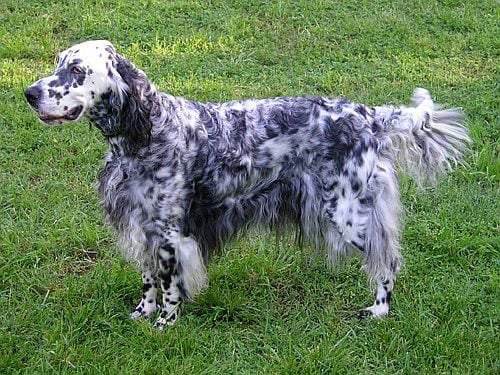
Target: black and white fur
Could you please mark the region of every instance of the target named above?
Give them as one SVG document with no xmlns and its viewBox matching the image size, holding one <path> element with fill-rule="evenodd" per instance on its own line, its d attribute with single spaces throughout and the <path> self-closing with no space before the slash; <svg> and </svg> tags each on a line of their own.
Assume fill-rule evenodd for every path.
<svg viewBox="0 0 500 375">
<path fill-rule="evenodd" d="M 272 99 L 234 101 L 226 103 L 200 103 L 169 95 L 156 90 L 144 73 L 115 51 L 108 41 L 90 41 L 73 46 L 60 54 L 57 68 L 53 74 L 34 83 L 25 92 L 28 101 L 44 123 L 60 124 L 86 117 L 100 130 L 110 145 L 99 179 L 99 190 L 107 219 L 118 236 L 121 251 L 127 258 L 137 261 L 142 271 L 143 298 L 130 317 L 148 318 L 157 311 L 157 290 L 161 289 L 163 297 L 161 312 L 155 324 L 161 328 L 177 319 L 181 302 L 192 299 L 207 286 L 206 265 L 213 251 L 236 234 L 253 226 L 297 226 L 304 242 L 324 251 L 328 260 L 333 262 L 350 252 L 359 254 L 370 279 L 376 286 L 376 302 L 360 314 L 380 317 L 388 314 L 392 290 L 401 262 L 398 221 L 400 206 L 396 166 L 403 167 L 420 182 L 448 171 L 459 160 L 469 141 L 468 132 L 460 123 L 461 116 L 458 110 L 437 110 L 428 90 L 415 89 L 412 107 L 370 107 L 345 100 L 320 97 L 283 97 Z"/>
</svg>

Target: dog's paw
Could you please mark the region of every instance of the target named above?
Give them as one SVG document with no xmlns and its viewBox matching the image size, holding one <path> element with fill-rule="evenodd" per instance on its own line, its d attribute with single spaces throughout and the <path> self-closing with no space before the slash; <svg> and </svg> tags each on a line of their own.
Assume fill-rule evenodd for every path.
<svg viewBox="0 0 500 375">
<path fill-rule="evenodd" d="M 367 309 L 362 309 L 355 313 L 355 316 L 359 319 L 365 319 L 369 317 L 373 316 L 373 314 L 371 310 Z"/>
<path fill-rule="evenodd" d="M 134 320 L 141 319 L 141 318 L 146 319 L 150 319 L 153 314 L 158 310 L 160 306 L 155 304 L 147 305 L 144 308 L 142 302 L 140 305 L 129 314 L 129 317 Z"/>
<path fill-rule="evenodd" d="M 175 320 L 164 318 L 160 316 L 155 322 L 154 327 L 161 331 L 165 329 L 168 326 L 172 326 L 175 324 Z"/>
<path fill-rule="evenodd" d="M 136 320 L 141 318 L 143 317 L 143 313 L 142 310 L 134 309 L 129 315 L 129 316 L 132 320 Z"/>
<path fill-rule="evenodd" d="M 181 302 L 179 302 L 171 309 L 169 311 L 163 310 L 160 315 L 157 319 L 154 325 L 157 329 L 161 330 L 165 329 L 166 326 L 173 326 L 176 322 L 180 314 L 180 312 Z"/>
<path fill-rule="evenodd" d="M 161 331 L 165 329 L 165 327 L 175 325 L 176 322 L 178 317 L 178 313 L 175 311 L 169 314 L 162 312 L 155 322 L 154 327 Z"/>
<path fill-rule="evenodd" d="M 360 319 L 364 319 L 369 317 L 380 318 L 384 317 L 384 316 L 388 315 L 389 309 L 389 308 L 388 304 L 381 304 L 377 305 L 374 305 L 370 307 L 361 310 L 356 313 L 356 317 Z"/>
</svg>

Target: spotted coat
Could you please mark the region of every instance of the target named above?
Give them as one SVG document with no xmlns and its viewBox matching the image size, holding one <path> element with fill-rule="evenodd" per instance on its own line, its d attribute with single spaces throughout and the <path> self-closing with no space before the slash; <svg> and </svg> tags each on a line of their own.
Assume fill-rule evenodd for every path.
<svg viewBox="0 0 500 375">
<path fill-rule="evenodd" d="M 156 294 L 159 288 L 163 294 L 161 312 L 156 324 L 161 328 L 177 319 L 182 301 L 191 300 L 207 285 L 206 265 L 214 251 L 239 233 L 244 233 L 252 227 L 297 228 L 302 242 L 322 250 L 331 264 L 348 253 L 358 254 L 377 289 L 376 303 L 362 311 L 361 315 L 387 315 L 395 278 L 401 263 L 398 220 L 400 209 L 396 168 L 400 166 L 422 182 L 450 169 L 450 163 L 459 159 L 469 139 L 465 128 L 459 124 L 460 114 L 456 110 L 436 111 L 429 93 L 423 89 L 415 90 L 412 107 L 371 107 L 346 100 L 314 96 L 243 100 L 224 103 L 199 103 L 157 91 L 144 73 L 115 51 L 108 41 L 90 41 L 75 46 L 61 53 L 57 68 L 53 75 L 35 82 L 26 92 L 28 101 L 44 123 L 58 124 L 86 117 L 100 130 L 110 145 L 99 179 L 99 190 L 107 220 L 117 235 L 122 253 L 140 264 L 143 280 L 143 298 L 132 314 L 132 318 L 149 317 L 157 310 Z"/>
</svg>

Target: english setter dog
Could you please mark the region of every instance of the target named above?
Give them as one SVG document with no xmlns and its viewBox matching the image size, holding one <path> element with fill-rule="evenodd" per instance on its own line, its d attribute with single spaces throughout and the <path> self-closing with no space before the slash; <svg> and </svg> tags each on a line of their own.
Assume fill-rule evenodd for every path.
<svg viewBox="0 0 500 375">
<path fill-rule="evenodd" d="M 110 146 L 99 179 L 99 190 L 107 220 L 116 233 L 122 254 L 138 263 L 142 272 L 143 291 L 142 300 L 131 314 L 132 318 L 150 318 L 157 310 L 157 289 L 162 291 L 162 307 L 155 325 L 161 329 L 176 322 L 183 301 L 190 301 L 207 286 L 206 265 L 214 251 L 238 233 L 254 226 L 273 227 L 295 225 L 303 242 L 323 251 L 331 263 L 350 253 L 358 254 L 376 291 L 376 299 L 373 305 L 361 311 L 359 315 L 380 317 L 388 314 L 391 294 L 401 261 L 398 218 L 400 214 L 397 169 L 405 169 L 419 181 L 433 180 L 460 160 L 470 141 L 467 129 L 460 124 L 462 114 L 457 110 L 437 110 L 427 89 L 415 89 L 411 107 L 378 106 L 370 107 L 345 100 L 314 96 L 234 101 L 223 103 L 199 103 L 157 91 L 145 74 L 117 52 L 110 42 L 99 40 L 78 44 L 60 53 L 55 72 L 31 85 L 25 92 L 27 100 L 42 122 L 51 125 L 75 122 L 85 117 L 100 130 Z"/>
</svg>

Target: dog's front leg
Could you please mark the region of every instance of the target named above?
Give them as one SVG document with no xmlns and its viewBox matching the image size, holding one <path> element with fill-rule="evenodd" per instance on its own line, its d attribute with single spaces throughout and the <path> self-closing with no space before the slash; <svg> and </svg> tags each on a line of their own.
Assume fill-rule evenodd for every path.
<svg viewBox="0 0 500 375">
<path fill-rule="evenodd" d="M 141 301 L 137 307 L 130 314 L 131 319 L 136 319 L 143 318 L 148 319 L 157 311 L 158 307 L 156 301 L 157 295 L 158 281 L 153 267 L 149 263 L 145 263 L 141 265 L 142 273 L 143 293 Z"/>
<path fill-rule="evenodd" d="M 173 325 L 179 316 L 182 303 L 186 300 L 191 300 L 207 285 L 207 279 L 205 265 L 196 241 L 190 237 L 183 236 L 176 228 L 166 230 L 166 234 L 157 251 L 159 271 L 158 276 L 163 295 L 163 301 L 161 313 L 157 320 L 155 325 L 160 329 L 164 329 L 166 325 Z"/>
<path fill-rule="evenodd" d="M 178 242 L 173 236 L 169 236 L 164 239 L 157 252 L 159 269 L 159 281 L 163 295 L 161 312 L 155 324 L 160 330 L 165 328 L 166 325 L 173 325 L 176 321 L 179 315 L 182 302 L 181 289 L 180 291 L 181 284 L 179 279 L 178 260 L 176 256 L 178 252 Z"/>
</svg>

